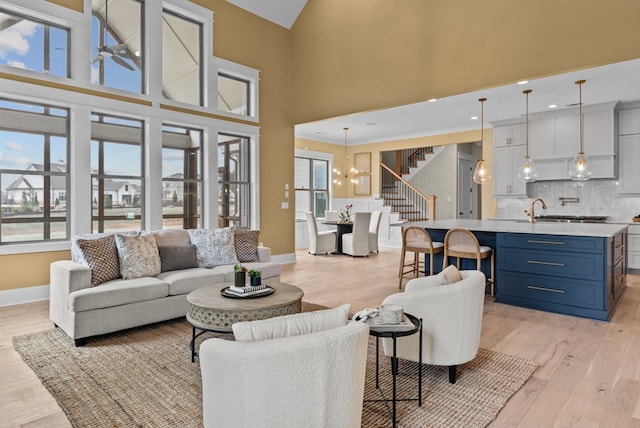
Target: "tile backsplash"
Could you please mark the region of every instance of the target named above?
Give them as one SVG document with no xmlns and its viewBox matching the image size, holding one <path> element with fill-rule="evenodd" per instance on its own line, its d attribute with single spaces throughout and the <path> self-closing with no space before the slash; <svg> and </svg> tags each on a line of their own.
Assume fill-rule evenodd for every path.
<svg viewBox="0 0 640 428">
<path fill-rule="evenodd" d="M 640 214 L 640 196 L 618 196 L 618 180 L 596 179 L 580 183 L 571 181 L 541 181 L 527 184 L 530 198 L 497 198 L 497 205 L 496 218 L 507 219 L 527 219 L 524 210 L 529 209 L 531 201 L 535 198 L 542 198 L 547 206 L 547 210 L 542 210 L 540 205 L 536 203 L 536 215 L 575 215 L 610 216 L 610 221 L 628 223 L 636 215 Z M 562 206 L 559 197 L 580 198 L 578 203 L 567 202 Z"/>
</svg>

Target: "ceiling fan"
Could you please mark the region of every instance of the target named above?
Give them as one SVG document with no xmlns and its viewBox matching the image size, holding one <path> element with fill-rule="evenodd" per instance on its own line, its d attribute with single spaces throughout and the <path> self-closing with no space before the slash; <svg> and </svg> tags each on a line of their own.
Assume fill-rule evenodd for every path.
<svg viewBox="0 0 640 428">
<path fill-rule="evenodd" d="M 105 13 L 104 36 L 105 44 L 97 48 L 97 52 L 96 55 L 91 62 L 92 64 L 105 59 L 103 58 L 110 58 L 119 65 L 132 71 L 134 71 L 134 67 L 124 60 L 127 59 L 134 62 L 137 61 L 137 57 L 127 51 L 127 44 L 106 45 L 108 29 L 108 0 L 105 0 Z"/>
</svg>

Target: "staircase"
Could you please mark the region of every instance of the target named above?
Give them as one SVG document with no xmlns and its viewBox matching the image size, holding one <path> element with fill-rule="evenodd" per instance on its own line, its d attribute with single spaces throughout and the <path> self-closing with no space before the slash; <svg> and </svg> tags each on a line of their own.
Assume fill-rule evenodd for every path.
<svg viewBox="0 0 640 428">
<path fill-rule="evenodd" d="M 435 220 L 435 211 L 436 195 L 425 196 L 399 175 L 381 162 L 380 164 L 381 174 L 381 197 L 384 201 L 384 206 L 391 206 L 391 214 L 395 214 L 398 222 L 430 220 Z"/>
</svg>

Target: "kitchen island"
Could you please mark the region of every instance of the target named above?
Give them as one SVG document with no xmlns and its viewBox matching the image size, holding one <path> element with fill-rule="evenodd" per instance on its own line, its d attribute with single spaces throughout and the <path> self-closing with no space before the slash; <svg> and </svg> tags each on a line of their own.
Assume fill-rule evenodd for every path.
<svg viewBox="0 0 640 428">
<path fill-rule="evenodd" d="M 450 228 L 466 228 L 473 232 L 480 244 L 492 247 L 495 252 L 495 293 L 497 302 L 530 308 L 602 320 L 609 320 L 625 290 L 627 225 L 604 223 L 530 223 L 526 221 L 494 220 L 472 220 L 461 219 L 414 222 L 408 224 L 426 228 L 434 241 L 444 241 L 444 236 Z M 461 269 L 476 269 L 476 260 L 462 260 Z M 489 278 L 490 267 L 488 259 L 482 263 L 482 269 Z M 442 266 L 442 256 L 433 262 L 437 266 Z"/>
</svg>

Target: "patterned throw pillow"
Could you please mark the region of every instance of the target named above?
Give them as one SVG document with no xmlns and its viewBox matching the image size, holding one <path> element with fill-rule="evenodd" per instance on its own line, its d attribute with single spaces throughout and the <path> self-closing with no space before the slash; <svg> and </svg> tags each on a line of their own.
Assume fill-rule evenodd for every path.
<svg viewBox="0 0 640 428">
<path fill-rule="evenodd" d="M 239 262 L 257 262 L 259 261 L 257 249 L 258 245 L 260 230 L 234 229 L 234 244 L 237 258 Z"/>
<path fill-rule="evenodd" d="M 230 265 L 238 263 L 234 245 L 234 232 L 229 228 L 222 228 L 213 230 L 203 229 L 189 229 L 189 233 L 191 241 L 196 247 L 198 266 L 204 268 L 211 268 L 221 265 Z"/>
<path fill-rule="evenodd" d="M 148 234 L 133 236 L 128 236 L 116 233 L 115 238 L 120 264 L 120 271 L 123 279 L 130 279 L 148 276 L 155 276 L 161 273 L 161 266 L 159 253 L 155 238 L 152 234 Z"/>
<path fill-rule="evenodd" d="M 109 235 L 100 238 L 92 239 L 78 239 L 76 243 L 82 254 L 82 258 L 86 264 L 91 270 L 91 282 L 94 287 L 106 281 L 121 278 L 118 254 L 115 239 L 113 235 Z"/>
</svg>

